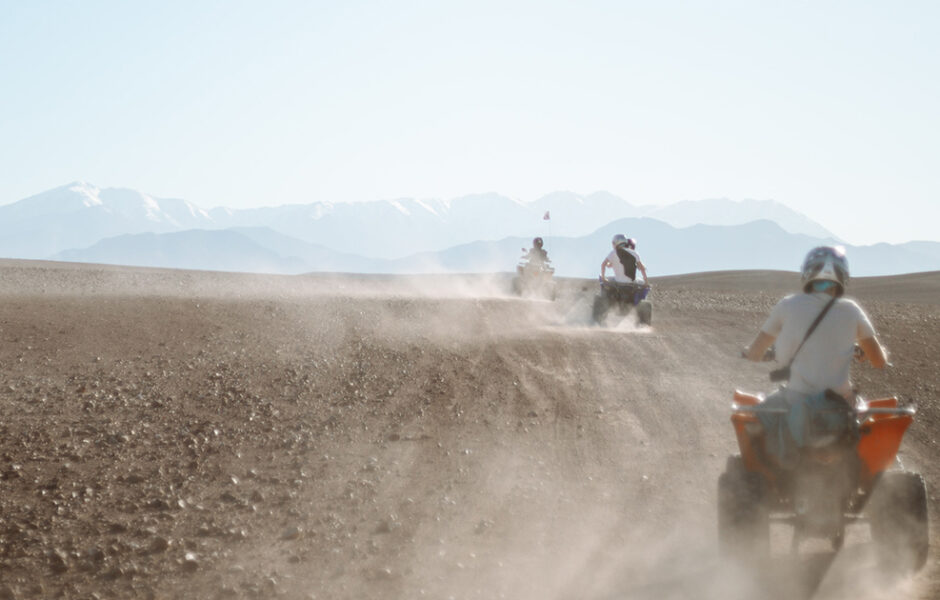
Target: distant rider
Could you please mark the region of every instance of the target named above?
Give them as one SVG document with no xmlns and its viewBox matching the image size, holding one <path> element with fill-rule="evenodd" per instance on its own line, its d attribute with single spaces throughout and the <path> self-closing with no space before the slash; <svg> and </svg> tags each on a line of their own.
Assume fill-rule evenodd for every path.
<svg viewBox="0 0 940 600">
<path fill-rule="evenodd" d="M 806 256 L 801 269 L 803 292 L 786 296 L 776 304 L 754 340 L 741 354 L 750 361 L 761 361 L 769 347 L 774 346 L 776 358 L 781 364 L 789 364 L 786 385 L 766 398 L 764 405 L 784 407 L 792 412 L 785 419 L 777 415 L 761 413 L 761 421 L 767 430 L 776 434 L 772 443 L 777 445 L 775 452 L 783 464 L 794 458 L 794 444 L 799 447 L 809 442 L 804 427 L 815 411 L 832 412 L 833 408 L 855 406 L 855 397 L 850 378 L 850 365 L 856 354 L 856 343 L 873 366 L 881 368 L 887 364 L 886 354 L 867 315 L 855 301 L 842 297 L 849 280 L 849 269 L 843 248 L 823 246 L 812 249 Z M 805 334 L 831 300 L 831 305 L 808 338 Z M 794 406 L 801 412 L 794 417 Z"/>
<path fill-rule="evenodd" d="M 618 234 L 613 237 L 612 242 L 613 249 L 604 260 L 601 265 L 601 279 L 606 279 L 606 269 L 611 268 L 614 273 L 614 280 L 618 283 L 632 283 L 636 281 L 636 272 L 638 268 L 642 275 L 643 284 L 649 283 L 645 267 L 636 251 L 636 241 L 622 234 Z"/>
<path fill-rule="evenodd" d="M 533 239 L 533 247 L 522 257 L 527 261 L 530 266 L 539 267 L 546 265 L 550 262 L 547 253 L 543 248 L 543 240 L 540 236 Z"/>
</svg>

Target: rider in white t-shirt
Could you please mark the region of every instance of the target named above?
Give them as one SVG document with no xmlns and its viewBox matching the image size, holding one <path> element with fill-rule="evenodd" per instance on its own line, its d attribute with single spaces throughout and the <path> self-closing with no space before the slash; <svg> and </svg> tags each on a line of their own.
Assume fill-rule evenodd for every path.
<svg viewBox="0 0 940 600">
<path fill-rule="evenodd" d="M 848 399 L 852 392 L 849 372 L 856 344 L 860 346 L 865 357 L 876 367 L 883 367 L 887 362 L 885 352 L 877 338 L 870 320 L 858 304 L 841 296 L 849 278 L 848 265 L 842 248 L 820 247 L 810 251 L 803 263 L 802 272 L 803 293 L 790 295 L 780 300 L 773 309 L 754 341 L 744 352 L 747 359 L 758 361 L 771 345 L 775 345 L 777 361 L 788 364 L 812 323 L 831 299 L 835 297 L 834 303 L 796 355 L 790 368 L 790 376 L 787 387 L 795 392 L 807 394 L 822 392 L 830 388 Z"/>
<path fill-rule="evenodd" d="M 829 436 L 857 437 L 856 425 L 844 409 L 853 407 L 857 401 L 850 379 L 850 367 L 858 344 L 864 358 L 880 369 L 887 364 L 887 357 L 866 314 L 856 302 L 842 297 L 849 278 L 848 266 L 843 249 L 834 247 L 818 247 L 808 253 L 802 267 L 803 293 L 789 295 L 777 303 L 754 340 L 742 353 L 747 360 L 760 361 L 771 345 L 775 346 L 777 359 L 790 367 L 782 370 L 787 380 L 785 385 L 767 397 L 762 404 L 765 408 L 786 410 L 785 414 L 761 413 L 757 415 L 764 430 L 764 447 L 782 468 L 791 469 L 799 465 L 800 449 L 815 444 Z M 807 335 L 812 325 L 821 316 L 816 328 Z"/>
<path fill-rule="evenodd" d="M 614 280 L 619 283 L 631 283 L 636 281 L 636 270 L 639 269 L 642 275 L 642 282 L 647 283 L 648 279 L 645 267 L 635 249 L 637 244 L 633 238 L 628 239 L 622 234 L 618 234 L 613 237 L 612 242 L 613 249 L 604 260 L 601 265 L 601 279 L 606 278 L 606 268 L 611 268 L 614 273 Z"/>
</svg>

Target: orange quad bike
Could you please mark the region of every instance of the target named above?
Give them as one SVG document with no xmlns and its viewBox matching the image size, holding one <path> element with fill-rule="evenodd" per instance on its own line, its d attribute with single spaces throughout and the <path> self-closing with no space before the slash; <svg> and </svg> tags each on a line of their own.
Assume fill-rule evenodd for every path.
<svg viewBox="0 0 940 600">
<path fill-rule="evenodd" d="M 795 468 L 783 469 L 766 449 L 764 428 L 759 418 L 761 411 L 787 413 L 789 409 L 765 407 L 761 396 L 735 391 L 731 417 L 741 454 L 728 457 L 725 471 L 718 478 L 718 523 L 719 545 L 723 554 L 750 560 L 768 556 L 770 551 L 770 522 L 782 522 L 793 526 L 791 552 L 796 553 L 802 540 L 816 538 L 829 539 L 835 552 L 843 545 L 847 525 L 858 522 L 870 524 L 871 537 L 882 565 L 905 572 L 915 572 L 925 565 L 928 549 L 928 527 L 926 486 L 921 474 L 901 469 L 898 452 L 904 433 L 913 421 L 916 410 L 912 407 L 900 407 L 897 398 L 857 401 L 856 406 L 845 409 L 854 423 L 854 432 L 815 446 L 800 448 Z"/>
</svg>

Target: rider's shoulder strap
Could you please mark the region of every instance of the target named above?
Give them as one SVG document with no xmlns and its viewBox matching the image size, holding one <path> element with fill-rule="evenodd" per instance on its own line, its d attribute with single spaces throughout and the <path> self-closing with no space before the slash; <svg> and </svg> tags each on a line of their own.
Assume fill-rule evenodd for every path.
<svg viewBox="0 0 940 600">
<path fill-rule="evenodd" d="M 791 356 L 788 366 L 792 364 L 797 354 L 807 340 L 817 327 L 826 314 L 838 298 L 834 295 L 827 303 L 822 310 L 817 316 L 808 329 L 801 342 Z"/>
</svg>

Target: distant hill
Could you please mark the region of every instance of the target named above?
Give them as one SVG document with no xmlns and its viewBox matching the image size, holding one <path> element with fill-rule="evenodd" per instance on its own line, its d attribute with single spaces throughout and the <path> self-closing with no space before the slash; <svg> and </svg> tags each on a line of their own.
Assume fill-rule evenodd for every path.
<svg viewBox="0 0 940 600">
<path fill-rule="evenodd" d="M 776 202 L 711 200 L 683 203 L 667 207 L 636 206 L 606 191 L 583 195 L 567 192 L 551 193 L 529 204 L 494 193 L 470 195 L 447 200 L 420 200 L 408 198 L 356 203 L 319 202 L 240 210 L 219 207 L 207 211 L 185 200 L 158 198 L 129 189 L 100 189 L 88 183 L 76 182 L 0 207 L 0 257 L 46 259 L 66 250 L 87 248 L 103 239 L 128 234 L 178 232 L 193 229 L 213 230 L 262 228 L 337 252 L 383 260 L 400 259 L 424 252 L 435 252 L 478 241 L 496 241 L 511 237 L 583 237 L 618 219 L 651 217 L 679 228 L 694 224 L 717 225 L 737 225 L 759 219 L 771 219 L 790 233 L 832 238 L 820 225 Z"/>
<path fill-rule="evenodd" d="M 558 275 L 576 277 L 596 277 L 600 272 L 600 264 L 611 248 L 610 241 L 614 234 L 621 232 L 638 240 L 638 252 L 645 263 L 651 277 L 697 272 L 731 270 L 772 270 L 797 271 L 808 249 L 818 245 L 836 244 L 837 240 L 787 232 L 771 221 L 758 221 L 730 226 L 700 225 L 678 228 L 654 219 L 620 219 L 588 235 L 575 238 L 555 237 L 548 240 L 547 248 Z M 940 243 L 920 242 L 914 245 L 846 246 L 852 272 L 859 277 L 939 270 L 940 260 L 934 254 L 940 250 Z M 441 267 L 451 272 L 464 272 L 512 270 L 505 265 L 508 258 L 521 255 L 520 249 L 528 240 L 516 237 L 496 242 L 477 242 L 452 248 L 438 253 L 414 256 L 394 264 L 404 273 L 436 261 Z"/>
<path fill-rule="evenodd" d="M 77 182 L 4 206 L 0 206 L 0 257 L 45 259 L 67 249 L 86 247 L 103 239 L 126 234 L 149 233 L 165 233 L 209 226 L 212 222 L 207 212 L 184 200 L 158 199 L 132 190 L 122 189 L 100 189 L 84 182 Z"/>
<path fill-rule="evenodd" d="M 198 230 L 160 234 L 148 233 L 123 235 L 103 240 L 84 250 L 67 250 L 55 255 L 54 259 L 65 261 L 182 269 L 266 273 L 281 273 L 302 272 L 306 267 L 306 262 L 291 256 L 284 256 L 254 241 L 250 237 L 233 230 L 216 231 Z"/>
<path fill-rule="evenodd" d="M 102 189 L 80 181 L 0 207 L 0 257 L 59 260 L 173 268 L 274 273 L 331 272 L 378 273 L 508 272 L 535 235 L 543 236 L 559 276 L 596 277 L 615 232 L 639 239 L 638 249 L 652 276 L 720 270 L 796 270 L 808 247 L 839 242 L 824 227 L 773 201 L 711 199 L 662 207 L 634 205 L 606 191 L 585 195 L 557 191 L 528 204 L 492 192 L 445 200 L 404 199 L 356 203 L 320 202 L 243 210 L 223 208 L 205 210 L 185 200 L 156 198 L 130 189 Z M 856 275 L 887 275 L 940 269 L 940 242 L 913 242 L 905 244 L 849 247 L 850 262 Z"/>
<path fill-rule="evenodd" d="M 766 220 L 773 221 L 788 233 L 803 234 L 817 238 L 835 239 L 834 235 L 819 224 L 779 203 L 769 200 L 746 200 L 739 202 L 726 199 L 708 199 L 697 201 L 684 201 L 665 206 L 647 207 L 642 208 L 639 215 L 657 219 L 678 227 L 688 227 L 699 224 L 704 225 L 742 225 L 753 221 Z"/>
<path fill-rule="evenodd" d="M 434 252 L 424 252 L 397 259 L 377 259 L 339 252 L 281 234 L 265 227 L 224 230 L 198 230 L 166 234 L 135 234 L 104 240 L 84 250 L 65 251 L 54 256 L 54 260 L 179 268 L 293 274 L 308 272 L 379 273 L 398 274 L 511 272 L 530 239 L 512 236 L 496 241 L 477 241 Z M 697 225 L 680 229 L 654 219 L 620 219 L 582 237 L 555 237 L 547 239 L 547 250 L 559 276 L 596 278 L 601 263 L 611 249 L 610 240 L 615 233 L 624 232 L 638 240 L 638 250 L 652 278 L 687 273 L 734 270 L 767 270 L 796 271 L 806 251 L 813 246 L 830 243 L 834 240 L 789 233 L 768 220 L 730 226 Z M 854 276 L 888 275 L 896 273 L 940 270 L 940 244 L 920 243 L 913 247 L 883 244 L 861 247 L 846 246 Z"/>
</svg>

